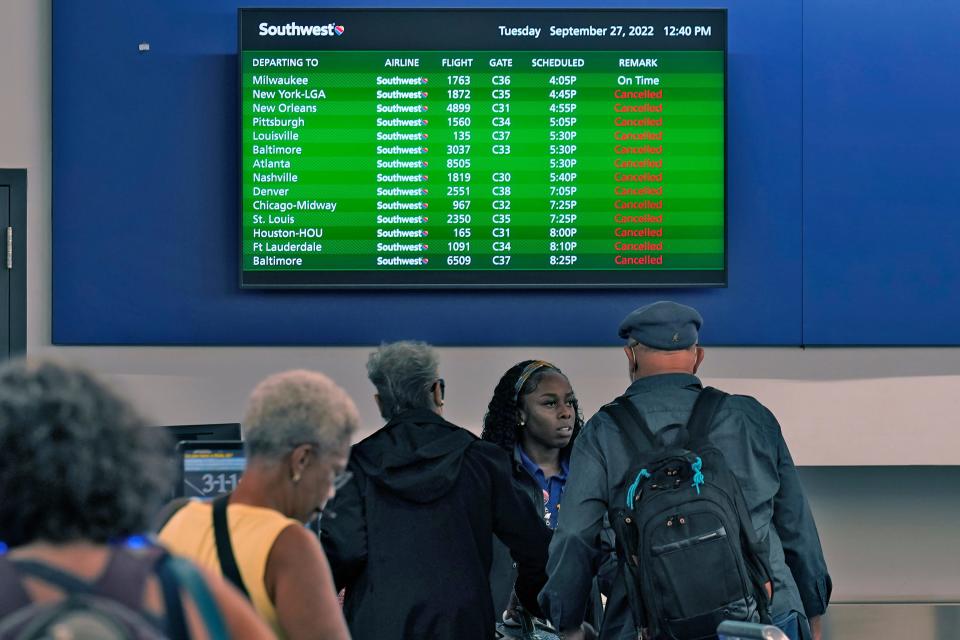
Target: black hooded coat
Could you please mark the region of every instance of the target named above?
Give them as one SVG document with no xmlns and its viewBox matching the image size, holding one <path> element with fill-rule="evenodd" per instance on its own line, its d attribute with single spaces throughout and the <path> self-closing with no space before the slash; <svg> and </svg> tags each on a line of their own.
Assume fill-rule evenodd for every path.
<svg viewBox="0 0 960 640">
<path fill-rule="evenodd" d="M 321 537 L 338 589 L 346 588 L 344 612 L 354 640 L 430 639 L 487 640 L 494 637 L 494 611 L 488 579 L 492 560 L 492 533 L 505 542 L 518 566 L 517 593 L 523 605 L 538 614 L 537 595 L 546 580 L 545 569 L 550 532 L 529 499 L 515 491 L 507 453 L 426 410 L 404 412 L 352 449 L 349 467 L 356 477 L 328 505 L 337 517 L 323 519 Z"/>
</svg>

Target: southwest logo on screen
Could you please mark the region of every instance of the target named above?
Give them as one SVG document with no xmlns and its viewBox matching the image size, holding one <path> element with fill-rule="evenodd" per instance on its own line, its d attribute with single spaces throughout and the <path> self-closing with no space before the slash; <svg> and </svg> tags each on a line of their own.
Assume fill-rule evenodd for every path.
<svg viewBox="0 0 960 640">
<path fill-rule="evenodd" d="M 302 37 L 307 36 L 341 36 L 345 31 L 345 26 L 334 23 L 330 23 L 326 25 L 302 25 L 292 22 L 282 25 L 271 25 L 266 22 L 259 23 L 259 36 L 266 36 Z"/>
</svg>

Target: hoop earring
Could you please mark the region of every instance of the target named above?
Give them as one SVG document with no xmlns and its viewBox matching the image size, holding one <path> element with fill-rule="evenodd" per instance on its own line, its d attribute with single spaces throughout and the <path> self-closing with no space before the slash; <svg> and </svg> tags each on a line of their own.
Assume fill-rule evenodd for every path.
<svg viewBox="0 0 960 640">
<path fill-rule="evenodd" d="M 300 473 L 296 473 L 292 475 L 291 479 L 294 484 L 298 484 L 301 478 L 301 474 Z"/>
</svg>

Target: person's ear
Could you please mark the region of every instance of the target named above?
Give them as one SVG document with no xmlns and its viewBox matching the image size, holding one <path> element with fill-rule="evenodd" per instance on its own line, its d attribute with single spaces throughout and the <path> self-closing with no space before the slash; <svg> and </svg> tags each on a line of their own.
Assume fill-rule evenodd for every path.
<svg viewBox="0 0 960 640">
<path fill-rule="evenodd" d="M 444 405 L 444 396 L 442 387 L 439 383 L 435 383 L 432 390 L 434 404 L 438 409 Z"/>
<path fill-rule="evenodd" d="M 374 397 L 374 399 L 381 415 L 384 415 L 383 407 L 381 399 L 379 394 L 375 392 Z"/>
<path fill-rule="evenodd" d="M 313 447 L 309 444 L 303 444 L 296 447 L 290 455 L 291 479 L 295 484 L 298 483 L 305 470 L 309 465 L 313 454 Z"/>
<path fill-rule="evenodd" d="M 635 351 L 632 345 L 625 345 L 623 348 L 627 358 L 628 366 L 628 373 L 632 379 L 636 372 L 637 372 L 638 364 Z"/>
<path fill-rule="evenodd" d="M 697 345 L 696 350 L 695 362 L 693 368 L 693 373 L 696 374 L 703 360 L 705 353 L 703 348 Z"/>
</svg>

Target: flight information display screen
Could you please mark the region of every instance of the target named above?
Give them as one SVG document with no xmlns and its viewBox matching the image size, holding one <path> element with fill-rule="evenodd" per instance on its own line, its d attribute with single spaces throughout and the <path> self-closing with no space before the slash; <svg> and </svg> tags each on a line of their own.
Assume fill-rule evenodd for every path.
<svg viewBox="0 0 960 640">
<path fill-rule="evenodd" d="M 246 460 L 242 442 L 180 442 L 181 478 L 180 495 L 205 499 L 212 499 L 235 490 L 246 466 Z"/>
<path fill-rule="evenodd" d="M 241 285 L 247 287 L 359 287 L 724 286 L 726 282 L 726 12 L 722 10 L 243 10 L 239 12 L 240 86 Z"/>
</svg>

